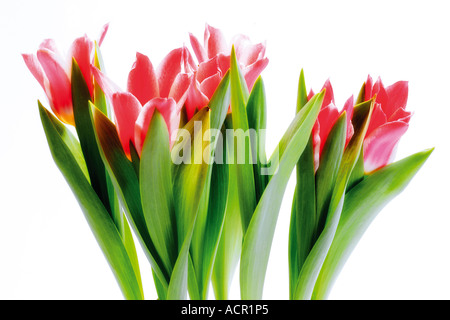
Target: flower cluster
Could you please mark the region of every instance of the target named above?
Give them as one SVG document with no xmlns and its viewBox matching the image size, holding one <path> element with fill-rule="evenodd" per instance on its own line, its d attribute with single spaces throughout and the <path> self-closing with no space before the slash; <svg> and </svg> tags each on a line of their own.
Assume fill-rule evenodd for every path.
<svg viewBox="0 0 450 320">
<path fill-rule="evenodd" d="M 52 113 L 39 102 L 41 120 L 54 161 L 70 186 L 126 299 L 143 299 L 144 295 L 134 239 L 138 241 L 148 260 L 159 299 L 207 299 L 210 284 L 217 299 L 227 299 L 230 282 L 238 265 L 241 299 L 261 299 L 272 242 L 285 190 L 295 168 L 297 182 L 293 198 L 289 234 L 289 299 L 324 299 L 354 246 L 381 208 L 402 191 L 433 151 L 428 149 L 393 163 L 396 147 L 408 128 L 411 112 L 407 111 L 408 82 L 400 81 L 385 87 L 379 78 L 375 83 L 369 75 L 355 101 L 352 94 L 340 110 L 336 106 L 332 85 L 327 80 L 319 93 L 307 92 L 303 70 L 300 75 L 296 113 L 271 156 L 267 157 L 264 139 L 267 119 L 265 90 L 261 74 L 268 64 L 265 43 L 253 44 L 246 35 L 236 35 L 229 44 L 219 29 L 206 25 L 203 42 L 189 33 L 191 48 L 184 46 L 171 50 L 155 68 L 148 55 L 137 52 L 124 89 L 105 73 L 100 58 L 100 48 L 108 28 L 106 24 L 96 42 L 85 36 L 75 39 L 70 49 L 68 59 L 63 59 L 52 40 L 43 41 L 36 54 L 22 54 L 25 64 L 45 91 Z"/>
</svg>

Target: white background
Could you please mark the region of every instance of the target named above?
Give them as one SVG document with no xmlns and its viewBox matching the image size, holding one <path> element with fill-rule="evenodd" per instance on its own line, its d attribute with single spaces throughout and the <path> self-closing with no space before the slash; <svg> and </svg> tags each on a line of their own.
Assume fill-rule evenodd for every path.
<svg viewBox="0 0 450 320">
<path fill-rule="evenodd" d="M 104 23 L 110 22 L 110 28 L 102 47 L 107 73 L 123 88 L 137 50 L 149 56 L 155 66 L 169 50 L 189 43 L 188 31 L 202 39 L 205 23 L 221 28 L 229 40 L 236 33 L 246 33 L 254 42 L 267 41 L 267 52 L 270 62 L 263 74 L 268 102 L 268 151 L 272 150 L 293 117 L 299 71 L 304 68 L 308 87 L 319 91 L 327 77 L 333 84 L 337 105 L 341 106 L 351 94 L 356 95 L 369 73 L 375 80 L 380 75 L 385 85 L 401 80 L 408 80 L 410 90 L 408 108 L 414 115 L 398 149 L 397 159 L 431 147 L 437 148 L 405 191 L 387 206 L 372 223 L 345 266 L 331 292 L 330 299 L 450 299 L 450 261 L 449 158 L 449 123 L 450 23 L 446 1 L 197 1 L 92 1 L 9 1 L 0 3 L 0 138 L 0 299 L 122 299 L 122 295 L 74 197 L 51 157 L 38 114 L 37 99 L 48 105 L 42 89 L 26 68 L 19 53 L 35 52 L 43 38 L 55 38 L 61 51 L 66 51 L 73 39 L 86 33 L 95 39 Z M 266 279 L 264 299 L 288 299 L 287 235 L 294 180 L 292 179 L 286 191 L 278 222 Z M 147 260 L 140 256 L 146 299 L 156 298 Z M 237 281 L 234 281 L 231 298 L 239 298 Z"/>
</svg>

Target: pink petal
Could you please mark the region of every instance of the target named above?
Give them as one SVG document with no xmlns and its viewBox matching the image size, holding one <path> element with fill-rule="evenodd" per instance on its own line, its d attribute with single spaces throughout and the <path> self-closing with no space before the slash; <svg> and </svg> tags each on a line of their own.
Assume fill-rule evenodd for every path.
<svg viewBox="0 0 450 320">
<path fill-rule="evenodd" d="M 91 71 L 93 74 L 95 81 L 97 82 L 104 93 L 109 100 L 110 101 L 112 101 L 112 98 L 115 93 L 118 93 L 123 91 L 111 80 L 102 72 L 96 67 L 95 66 L 91 66 Z"/>
<path fill-rule="evenodd" d="M 231 55 L 227 55 L 220 53 L 217 56 L 217 64 L 222 76 L 224 76 L 226 72 L 230 69 L 231 61 Z"/>
<path fill-rule="evenodd" d="M 372 172 L 388 164 L 392 159 L 393 152 L 399 140 L 408 128 L 408 124 L 401 121 L 395 121 L 383 125 L 374 130 L 370 135 L 365 138 L 364 143 L 364 165 L 366 173 Z"/>
<path fill-rule="evenodd" d="M 377 128 L 386 123 L 387 121 L 386 115 L 382 109 L 380 104 L 375 102 L 373 110 L 369 124 L 366 134 L 366 137 L 373 131 Z"/>
<path fill-rule="evenodd" d="M 188 120 L 192 118 L 192 117 L 196 112 L 196 111 L 201 109 L 206 106 L 209 102 L 209 98 L 203 93 L 201 91 L 199 82 L 194 78 L 192 81 L 192 83 L 189 88 L 185 103 L 186 111 L 188 119 Z"/>
<path fill-rule="evenodd" d="M 52 52 L 47 49 L 40 49 L 37 53 L 37 57 L 42 67 L 49 82 L 49 91 L 51 95 L 51 99 L 50 103 L 55 114 L 64 122 L 70 124 L 74 124 L 72 104 L 71 85 L 68 77 L 57 56 Z"/>
<path fill-rule="evenodd" d="M 372 92 L 373 81 L 371 76 L 369 74 L 368 77 L 365 83 L 364 100 L 365 101 L 367 101 L 371 99 L 373 95 Z"/>
<path fill-rule="evenodd" d="M 205 61 L 199 65 L 198 70 L 196 76 L 197 79 L 200 83 L 205 79 L 217 73 L 219 69 L 218 63 L 217 56 L 216 56 L 212 58 L 206 61 Z"/>
<path fill-rule="evenodd" d="M 182 73 L 178 74 L 172 86 L 169 94 L 169 98 L 173 98 L 177 104 L 177 108 L 178 112 L 180 111 L 184 104 L 186 100 L 188 93 L 189 88 L 192 82 L 192 75 L 189 75 L 185 73 Z"/>
<path fill-rule="evenodd" d="M 258 60 L 254 63 L 244 69 L 243 71 L 247 86 L 248 90 L 251 91 L 256 80 L 264 69 L 265 69 L 269 62 L 268 58 L 265 58 L 261 60 Z"/>
<path fill-rule="evenodd" d="M 137 99 L 131 93 L 125 92 L 120 92 L 112 95 L 112 105 L 114 110 L 117 126 L 118 134 L 125 152 L 129 157 L 130 153 L 130 149 L 129 145 L 130 141 L 136 146 L 134 138 L 134 129 L 136 121 L 142 109 L 141 105 Z"/>
<path fill-rule="evenodd" d="M 147 56 L 140 53 L 136 53 L 136 59 L 128 76 L 127 90 L 135 96 L 140 102 L 143 105 L 155 97 L 159 97 L 159 92 L 158 83 L 154 69 L 152 64 L 150 60 Z"/>
<path fill-rule="evenodd" d="M 403 109 L 406 107 L 408 96 L 408 81 L 399 81 L 391 85 L 386 88 L 387 98 L 386 106 L 383 106 L 384 109 L 388 118 L 391 118 L 394 113 L 399 109 Z"/>
<path fill-rule="evenodd" d="M 265 43 L 252 44 L 247 36 L 243 35 L 238 35 L 233 38 L 233 44 L 235 45 L 236 55 L 238 60 L 241 65 L 246 66 L 254 63 L 258 60 L 262 59 L 264 56 L 266 47 Z"/>
<path fill-rule="evenodd" d="M 192 47 L 197 59 L 198 63 L 199 64 L 200 64 L 205 61 L 208 60 L 207 54 L 205 50 L 198 40 L 193 34 L 189 33 L 190 41 Z"/>
<path fill-rule="evenodd" d="M 325 143 L 330 132 L 334 124 L 338 118 L 339 117 L 339 113 L 336 107 L 332 103 L 320 110 L 318 117 L 318 121 L 320 124 L 320 154 L 321 154 Z"/>
<path fill-rule="evenodd" d="M 388 120 L 390 122 L 399 120 L 404 122 L 409 123 L 411 116 L 412 118 L 412 113 L 403 109 L 404 108 L 399 108 L 394 112 Z"/>
<path fill-rule="evenodd" d="M 92 41 L 85 35 L 85 36 L 75 39 L 71 46 L 70 53 L 70 57 L 75 58 L 87 84 L 92 97 L 93 89 L 93 80 L 91 70 L 91 53 L 93 49 L 94 45 Z M 72 61 L 69 62 L 72 63 Z"/>
<path fill-rule="evenodd" d="M 101 30 L 98 40 L 97 39 L 98 46 L 102 46 L 101 45 L 105 37 L 109 27 L 109 23 L 108 23 L 104 25 Z"/>
<path fill-rule="evenodd" d="M 156 109 L 160 112 L 164 119 L 168 127 L 169 135 L 171 141 L 171 133 L 173 130 L 173 125 L 172 121 L 176 104 L 174 100 L 170 98 L 154 98 L 144 105 L 136 121 L 135 126 L 135 142 L 136 150 L 140 156 L 142 151 L 143 146 L 154 111 Z"/>
<path fill-rule="evenodd" d="M 381 105 L 381 107 L 386 115 L 387 118 L 389 118 L 390 114 L 388 114 L 386 108 L 388 100 L 388 97 L 385 89 L 383 84 L 382 83 L 381 78 L 378 78 L 377 82 L 374 84 L 372 94 L 373 97 L 376 93 L 376 97 L 375 101 Z"/>
<path fill-rule="evenodd" d="M 44 72 L 36 56 L 32 54 L 22 54 L 22 56 L 26 65 L 32 74 L 36 79 L 45 91 L 46 90 L 45 83 L 45 77 Z"/>
<path fill-rule="evenodd" d="M 60 55 L 55 42 L 53 39 L 44 39 L 41 43 L 39 47 L 39 49 L 46 49 L 54 53 L 58 56 L 60 56 Z"/>
<path fill-rule="evenodd" d="M 318 169 L 320 160 L 320 147 L 321 143 L 320 132 L 320 123 L 316 120 L 312 130 L 313 146 L 314 159 L 314 163 L 315 171 Z"/>
<path fill-rule="evenodd" d="M 314 91 L 311 89 L 307 97 L 308 102 L 314 95 Z M 323 102 L 321 107 L 322 109 L 323 106 Z"/>
<path fill-rule="evenodd" d="M 352 121 L 354 103 L 354 99 L 353 94 L 346 102 L 341 112 L 341 115 L 345 110 L 346 114 L 347 128 L 346 141 L 346 145 L 344 146 L 347 146 L 352 137 L 354 133 L 354 128 L 351 119 Z"/>
<path fill-rule="evenodd" d="M 321 90 L 326 89 L 324 98 L 323 102 L 322 107 L 323 108 L 327 106 L 332 103 L 334 105 L 335 105 L 333 89 L 331 83 L 329 79 L 327 79 L 322 88 L 323 89 Z"/>
<path fill-rule="evenodd" d="M 205 30 L 204 39 L 206 51 L 208 55 L 208 58 L 211 58 L 220 53 L 230 54 L 227 49 L 227 44 L 225 38 L 220 30 L 216 28 L 212 27 L 207 24 Z"/>
<path fill-rule="evenodd" d="M 214 75 L 213 75 L 201 82 L 200 87 L 201 92 L 210 99 L 213 95 L 219 84 L 222 78 L 221 74 L 218 72 Z"/>
<path fill-rule="evenodd" d="M 182 65 L 184 62 L 183 51 L 185 50 L 182 48 L 178 48 L 173 50 L 167 54 L 158 67 L 156 73 L 158 79 L 159 89 L 159 96 L 167 98 L 173 83 L 176 77 L 182 70 Z"/>
</svg>

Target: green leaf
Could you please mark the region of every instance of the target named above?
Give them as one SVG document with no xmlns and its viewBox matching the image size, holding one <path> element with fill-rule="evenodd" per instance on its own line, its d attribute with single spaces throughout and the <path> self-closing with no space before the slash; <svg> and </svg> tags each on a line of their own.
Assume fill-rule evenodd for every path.
<svg viewBox="0 0 450 320">
<path fill-rule="evenodd" d="M 111 207 L 106 179 L 106 173 L 95 138 L 94 130 L 90 115 L 90 104 L 91 96 L 88 88 L 77 62 L 73 58 L 72 63 L 71 83 L 72 91 L 73 110 L 76 130 L 89 174 L 91 184 L 96 193 L 98 194 L 108 212 L 111 212 Z"/>
<path fill-rule="evenodd" d="M 256 205 L 256 195 L 253 169 L 252 154 L 248 151 L 252 149 L 241 146 L 243 144 L 251 146 L 248 118 L 247 113 L 246 106 L 248 98 L 248 90 L 238 63 L 235 50 L 233 45 L 231 56 L 231 65 L 230 69 L 231 83 L 231 97 L 232 119 L 234 133 L 243 137 L 245 142 L 236 143 L 237 136 L 233 136 L 233 145 L 239 149 L 234 148 L 234 164 L 236 167 L 239 199 L 243 231 L 245 233 L 249 224 Z"/>
<path fill-rule="evenodd" d="M 265 145 L 266 114 L 266 103 L 265 92 L 263 82 L 261 77 L 258 77 L 254 85 L 248 100 L 246 109 L 247 111 L 249 130 L 254 130 L 255 135 L 253 140 L 251 140 L 251 145 L 253 164 L 253 171 L 255 183 L 256 202 L 258 202 L 268 182 L 268 176 L 261 174 L 263 166 L 267 164 Z"/>
<path fill-rule="evenodd" d="M 85 174 L 79 164 L 79 151 L 73 154 L 74 147 L 73 138 L 68 139 L 69 131 L 64 129 L 63 125 L 48 111 L 39 103 L 39 109 L 42 123 L 53 158 L 62 173 L 77 199 L 88 223 L 93 233 L 113 272 L 125 298 L 128 299 L 143 299 L 142 287 L 140 281 L 140 275 L 136 273 L 128 252 L 123 243 L 123 239 L 110 215 L 89 182 Z M 67 140 L 71 142 L 66 144 Z"/>
<path fill-rule="evenodd" d="M 337 120 L 333 126 L 328 136 L 323 148 L 320 159 L 319 166 L 316 173 L 316 195 L 317 215 L 315 237 L 315 241 L 322 231 L 324 227 L 327 216 L 331 198 L 340 166 L 345 147 L 347 123 L 346 118 L 346 112 L 344 111 Z"/>
<path fill-rule="evenodd" d="M 292 298 L 301 268 L 314 243 L 313 239 L 316 226 L 316 206 L 314 154 L 312 137 L 310 136 L 308 143 L 303 152 L 296 166 L 296 185 L 294 193 L 291 215 L 288 249 L 289 257 L 289 272 L 290 284 L 289 286 L 290 298 Z M 296 112 L 298 112 L 307 104 L 307 93 L 303 69 L 300 74 L 298 88 Z"/>
<path fill-rule="evenodd" d="M 150 124 L 141 154 L 140 169 L 140 188 L 143 212 L 149 234 L 154 244 L 156 250 L 161 258 L 166 271 L 171 274 L 177 258 L 178 252 L 172 184 L 172 179 L 169 134 L 165 120 L 159 112 L 155 110 Z"/>
<path fill-rule="evenodd" d="M 157 278 L 158 278 L 161 290 L 158 292 L 167 292 L 170 276 L 169 272 L 165 269 L 162 261 L 158 254 L 148 231 L 142 207 L 141 201 L 139 181 L 132 163 L 128 159 L 122 147 L 115 125 L 99 110 L 92 104 L 93 116 L 96 136 L 99 146 L 101 146 L 101 156 L 109 173 L 120 202 L 130 223 L 133 230 L 136 234 L 146 256 L 150 263 Z M 165 299 L 166 294 L 164 294 L 160 299 Z"/>
<path fill-rule="evenodd" d="M 270 163 L 275 166 L 275 170 L 256 208 L 244 238 L 242 249 L 240 268 L 240 273 L 241 299 L 261 299 L 265 275 L 272 241 L 275 229 L 276 223 L 284 192 L 292 171 L 297 163 L 309 139 L 311 131 L 318 115 L 324 96 L 324 91 L 314 96 L 296 116 L 279 142 L 277 150 L 275 150 L 270 159 Z"/>
<path fill-rule="evenodd" d="M 381 169 L 367 176 L 363 181 L 358 184 L 345 195 L 345 201 L 338 227 L 332 243 L 315 285 L 313 296 L 314 299 L 325 299 L 327 296 L 335 280 L 346 261 L 366 230 L 377 215 L 384 207 L 388 203 L 405 189 L 406 187 L 431 154 L 434 149 L 430 149 L 417 153 Z"/>
<path fill-rule="evenodd" d="M 334 236 L 341 213 L 344 200 L 345 191 L 352 171 L 359 156 L 372 111 L 373 105 L 373 100 L 355 106 L 352 121 L 355 132 L 346 149 L 343 156 L 331 198 L 324 228 L 307 258 L 301 269 L 293 299 L 311 299 L 313 289 L 322 265 Z"/>
<path fill-rule="evenodd" d="M 218 134 L 223 125 L 228 109 L 230 98 L 230 75 L 226 73 L 210 101 L 207 107 L 201 108 L 179 133 L 177 141 L 172 149 L 172 160 L 175 159 L 173 169 L 174 192 L 177 196 L 175 208 L 178 230 L 178 240 L 181 250 L 172 277 L 169 291 L 174 293 L 171 297 L 180 296 L 180 291 L 176 288 L 184 288 L 186 284 L 185 278 L 189 273 L 188 286 L 191 299 L 205 299 L 212 270 L 212 265 L 218 245 L 223 223 L 225 209 L 221 195 L 210 193 L 210 188 L 214 192 L 226 193 L 227 184 L 218 178 L 227 175 L 225 166 L 217 166 L 216 159 L 219 155 L 216 148 L 219 144 Z M 182 154 L 182 161 L 178 164 L 180 155 Z M 219 185 L 210 185 L 217 182 Z M 210 200 L 210 196 L 216 198 Z M 210 208 L 210 204 L 215 206 Z M 172 281 L 177 284 L 172 285 Z"/>
<path fill-rule="evenodd" d="M 230 187 L 228 190 L 226 208 L 225 219 L 221 236 L 215 259 L 212 277 L 212 282 L 216 300 L 224 300 L 228 299 L 228 290 L 231 283 L 233 274 L 238 263 L 241 251 L 242 241 L 242 232 L 240 212 L 238 192 L 236 187 Z M 229 186 L 237 186 L 236 177 L 235 166 L 229 165 Z"/>
<path fill-rule="evenodd" d="M 207 190 L 209 186 L 208 181 L 208 165 L 203 159 L 203 154 L 206 144 L 203 140 L 203 134 L 209 129 L 210 117 L 210 109 L 205 107 L 195 114 L 193 118 L 188 122 L 184 128 L 187 131 L 182 131 L 182 139 L 178 136 L 177 141 L 172 149 L 172 160 L 182 154 L 183 156 L 183 162 L 179 163 L 175 162 L 173 169 L 173 179 L 174 193 L 177 197 L 175 204 L 175 209 L 177 225 L 178 243 L 180 250 L 171 278 L 169 288 L 168 299 L 185 299 L 185 289 L 189 285 L 189 291 L 192 299 L 200 299 L 199 288 L 197 278 L 190 276 L 188 281 L 188 275 L 189 251 L 196 223 L 197 217 L 207 211 Z M 195 266 L 190 265 L 191 273 L 196 271 Z M 201 254 L 197 251 L 194 258 L 198 257 Z M 201 124 L 201 129 L 198 128 L 198 124 Z M 189 154 L 184 152 L 189 149 Z"/>
<path fill-rule="evenodd" d="M 94 79 L 94 88 L 93 95 L 94 99 L 93 101 L 97 108 L 110 118 L 112 121 L 112 110 L 110 110 L 108 103 L 106 99 L 105 95 L 100 86 L 97 82 L 95 78 Z M 100 70 L 104 72 L 104 65 L 100 50 L 100 49 L 97 43 L 95 42 L 94 62 L 94 66 L 98 68 Z"/>
</svg>

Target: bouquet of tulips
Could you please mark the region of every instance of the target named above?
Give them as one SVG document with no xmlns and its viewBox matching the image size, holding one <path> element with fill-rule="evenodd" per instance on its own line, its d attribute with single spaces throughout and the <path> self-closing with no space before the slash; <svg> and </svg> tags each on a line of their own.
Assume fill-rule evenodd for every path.
<svg viewBox="0 0 450 320">
<path fill-rule="evenodd" d="M 373 219 L 386 204 L 403 190 L 431 153 L 432 148 L 391 164 L 400 137 L 406 132 L 411 114 L 406 109 L 408 84 L 402 80 L 386 88 L 379 78 L 374 84 L 370 75 L 355 100 L 352 95 L 340 111 L 335 105 L 332 86 L 328 80 L 318 94 L 307 90 L 303 70 L 300 75 L 295 116 L 271 155 L 267 156 L 265 147 L 266 113 L 265 88 L 260 74 L 268 64 L 263 43 L 253 45 L 247 36 L 237 35 L 229 45 L 220 30 L 206 25 L 203 44 L 190 33 L 192 52 L 185 46 L 170 51 L 155 69 L 147 55 L 138 52 L 128 77 L 126 90 L 121 88 L 105 73 L 100 48 L 108 28 L 106 24 L 96 42 L 85 36 L 74 40 L 67 60 L 63 59 L 52 40 L 43 41 L 36 54 L 22 54 L 26 65 L 45 91 L 51 110 L 38 102 L 42 124 L 54 160 L 73 192 L 125 298 L 142 300 L 144 296 L 135 241 L 139 243 L 150 265 L 158 298 L 163 300 L 207 299 L 210 283 L 216 299 L 226 299 L 234 272 L 239 272 L 241 299 L 261 299 L 274 232 L 284 193 L 292 173 L 296 171 L 296 185 L 292 206 L 288 245 L 290 299 L 325 299 L 346 259 Z"/>
</svg>

